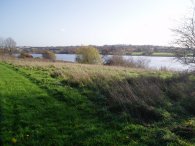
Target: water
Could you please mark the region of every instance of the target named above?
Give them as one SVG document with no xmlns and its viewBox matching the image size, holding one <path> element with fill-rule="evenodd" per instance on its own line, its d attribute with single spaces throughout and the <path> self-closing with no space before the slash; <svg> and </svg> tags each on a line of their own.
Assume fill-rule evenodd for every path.
<svg viewBox="0 0 195 146">
<path fill-rule="evenodd" d="M 75 54 L 56 54 L 56 58 L 57 60 L 61 60 L 66 61 L 75 62 L 76 56 Z"/>
<path fill-rule="evenodd" d="M 135 59 L 136 60 L 140 58 L 141 57 L 147 60 L 150 60 L 149 65 L 149 67 L 155 69 L 159 69 L 164 67 L 168 69 L 179 71 L 187 70 L 191 68 L 191 66 L 190 65 L 186 65 L 182 64 L 181 63 L 177 61 L 175 57 L 163 57 L 147 56 L 132 56 L 134 60 Z"/>
<path fill-rule="evenodd" d="M 189 65 L 184 65 L 177 61 L 176 61 L 174 57 L 162 57 L 146 56 L 124 56 L 125 59 L 132 58 L 135 60 L 138 60 L 136 59 L 142 58 L 150 61 L 149 63 L 149 67 L 155 69 L 159 69 L 163 67 L 166 67 L 167 69 L 176 70 L 180 71 L 187 70 L 192 67 Z M 73 62 L 75 62 L 76 55 L 74 54 L 56 54 L 56 59 L 59 60 Z M 31 55 L 35 58 L 36 57 L 42 57 L 42 55 L 40 54 L 33 54 Z M 109 56 L 111 56 L 110 54 Z"/>
</svg>

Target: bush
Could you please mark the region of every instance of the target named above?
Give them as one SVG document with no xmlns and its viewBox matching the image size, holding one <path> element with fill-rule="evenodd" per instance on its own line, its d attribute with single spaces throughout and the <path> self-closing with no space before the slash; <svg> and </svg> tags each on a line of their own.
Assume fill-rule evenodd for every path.
<svg viewBox="0 0 195 146">
<path fill-rule="evenodd" d="M 150 49 L 146 49 L 144 50 L 142 55 L 149 56 L 151 56 L 153 54 L 153 50 Z"/>
<path fill-rule="evenodd" d="M 63 78 L 64 76 L 64 74 L 62 70 L 56 70 L 54 71 L 50 74 L 52 78 L 61 78 L 59 77 Z"/>
<path fill-rule="evenodd" d="M 135 66 L 138 68 L 148 68 L 150 61 L 151 60 L 141 57 L 140 57 L 135 61 L 134 62 Z"/>
<path fill-rule="evenodd" d="M 55 53 L 54 53 L 50 51 L 47 50 L 43 52 L 42 55 L 44 59 L 46 59 L 54 61 L 56 60 L 56 56 Z"/>
<path fill-rule="evenodd" d="M 76 54 L 77 54 L 76 59 L 77 62 L 81 63 L 96 64 L 100 64 L 102 62 L 100 53 L 99 52 L 96 48 L 89 46 L 84 46 L 86 47 L 81 47 L 77 49 Z"/>
<path fill-rule="evenodd" d="M 111 65 L 122 66 L 135 67 L 135 65 L 132 60 L 133 59 L 129 60 L 131 59 L 127 60 L 122 57 L 124 56 L 118 55 L 114 55 L 107 60 L 106 61 L 106 65 Z"/>
<path fill-rule="evenodd" d="M 147 60 L 149 59 L 139 57 L 137 60 L 132 59 L 134 58 L 124 59 L 123 56 L 117 55 L 113 55 L 113 56 L 107 59 L 105 64 L 108 65 L 122 66 L 129 67 L 144 68 L 148 68 L 148 63 L 149 65 L 150 60 Z"/>
<path fill-rule="evenodd" d="M 19 56 L 19 58 L 24 58 L 22 59 L 29 58 L 33 58 L 33 56 L 32 55 L 28 53 L 22 52 Z"/>
</svg>

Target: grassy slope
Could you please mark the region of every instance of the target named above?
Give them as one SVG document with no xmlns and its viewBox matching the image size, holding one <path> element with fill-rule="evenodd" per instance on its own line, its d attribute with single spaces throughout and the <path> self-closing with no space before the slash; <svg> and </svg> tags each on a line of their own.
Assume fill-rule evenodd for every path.
<svg viewBox="0 0 195 146">
<path fill-rule="evenodd" d="M 14 71 L 1 64 L 0 67 L 0 82 L 1 118 L 0 125 L 1 123 L 1 144 L 6 145 L 11 145 L 11 143 L 15 143 L 15 145 L 81 145 L 121 145 L 129 143 L 137 143 L 132 140 L 128 139 L 127 135 L 122 134 L 116 129 L 111 129 L 118 126 L 110 120 L 111 127 L 108 120 L 107 124 L 96 117 L 93 106 L 90 103 L 85 97 L 81 95 L 75 90 L 68 87 L 63 88 L 58 87 L 57 91 L 58 95 L 54 96 L 55 98 L 51 97 L 47 92 L 50 94 L 56 94 L 48 91 L 51 89 L 55 90 L 55 87 L 51 85 L 55 82 L 45 78 L 48 84 L 51 83 L 47 90 L 40 89 L 38 86 L 32 83 L 27 79 Z M 37 75 L 37 79 L 44 77 L 44 76 Z M 141 126 L 138 126 L 137 129 L 145 129 Z"/>
<path fill-rule="evenodd" d="M 93 116 L 93 109 L 86 99 L 80 95 L 75 91 L 68 90 L 70 96 L 74 96 L 77 100 L 77 105 L 56 100 L 56 99 L 49 96 L 46 91 L 41 89 L 27 79 L 15 72 L 0 64 L 0 80 L 1 120 L 1 144 L 3 141 L 4 145 L 9 145 L 14 139 L 18 140 L 16 144 L 20 145 L 65 145 L 63 144 L 72 145 L 81 145 L 87 141 L 89 135 L 92 139 L 94 135 L 100 135 L 103 128 L 101 122 L 97 122 L 96 116 Z M 86 109 L 81 109 L 83 105 Z M 95 131 L 98 129 L 99 133 Z M 88 109 L 90 106 L 90 112 Z"/>
<path fill-rule="evenodd" d="M 126 121 L 125 119 L 121 119 L 107 111 L 100 109 L 95 105 L 77 88 L 73 88 L 67 85 L 62 84 L 61 80 L 57 78 L 52 78 L 50 75 L 50 71 L 55 71 L 53 66 L 36 68 L 30 67 L 16 67 L 0 64 L 0 77 L 0 84 L 1 116 L 0 120 L 1 126 L 1 140 L 6 144 L 10 144 L 12 138 L 17 138 L 17 145 L 88 145 L 165 145 L 169 144 L 176 145 L 190 145 L 190 144 L 179 138 L 167 128 L 166 123 L 160 123 L 144 126 L 135 122 Z M 71 64 L 62 69 L 64 70 L 71 69 Z M 90 96 L 98 97 L 95 92 L 90 94 Z M 128 70 L 120 69 L 126 73 Z M 82 66 L 86 69 L 89 67 Z M 133 76 L 136 72 L 132 72 Z M 110 69 L 112 73 L 114 70 Z"/>
</svg>

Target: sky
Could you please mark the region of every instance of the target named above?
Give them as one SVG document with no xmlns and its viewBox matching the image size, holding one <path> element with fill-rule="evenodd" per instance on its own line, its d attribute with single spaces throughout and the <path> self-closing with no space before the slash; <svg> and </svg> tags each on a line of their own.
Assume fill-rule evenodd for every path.
<svg viewBox="0 0 195 146">
<path fill-rule="evenodd" d="M 107 45 L 122 44 L 145 45 L 170 45 L 174 36 L 171 29 L 177 26 L 182 17 L 186 15 L 187 11 L 191 8 L 192 4 L 191 0 L 0 0 L 0 37 L 4 38 L 11 37 L 16 41 L 18 46 L 56 46 L 79 45 Z"/>
</svg>

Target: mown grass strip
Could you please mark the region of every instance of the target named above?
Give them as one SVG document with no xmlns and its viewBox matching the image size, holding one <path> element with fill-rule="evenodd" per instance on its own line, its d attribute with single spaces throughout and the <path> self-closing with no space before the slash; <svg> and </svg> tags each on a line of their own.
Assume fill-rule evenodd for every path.
<svg viewBox="0 0 195 146">
<path fill-rule="evenodd" d="M 44 91 L 46 90 L 41 89 L 36 85 L 32 83 L 27 79 L 14 71 L 8 68 L 3 65 L 0 65 L 0 86 L 1 114 L 1 140 L 4 145 L 10 145 L 11 143 L 15 143 L 19 145 L 53 145 L 51 144 L 59 145 L 63 145 L 65 144 L 72 145 L 80 143 L 82 140 L 89 136 L 86 131 L 85 130 L 92 131 L 90 130 L 93 125 L 93 119 L 86 119 L 82 117 L 80 111 L 73 106 L 69 106 L 63 102 L 61 102 L 50 96 Z M 80 140 L 73 140 L 74 138 L 80 136 L 76 132 L 81 131 L 80 127 L 83 127 L 83 133 L 86 133 L 85 137 L 81 136 Z"/>
</svg>

